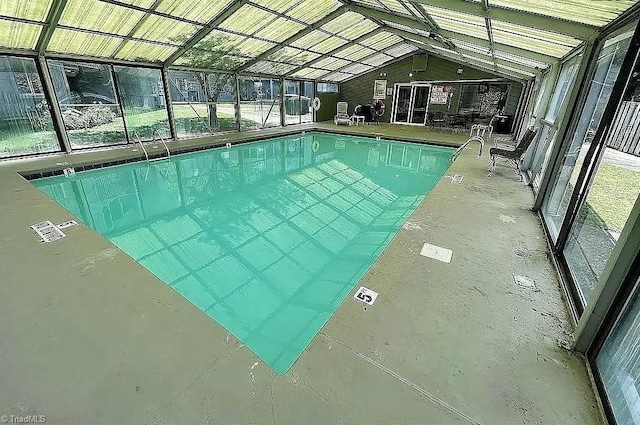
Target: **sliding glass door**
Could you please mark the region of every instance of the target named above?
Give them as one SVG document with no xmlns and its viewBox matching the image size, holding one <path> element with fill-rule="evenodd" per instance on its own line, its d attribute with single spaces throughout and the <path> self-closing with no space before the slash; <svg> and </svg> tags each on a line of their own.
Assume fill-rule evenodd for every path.
<svg viewBox="0 0 640 425">
<path fill-rule="evenodd" d="M 615 246 L 640 191 L 640 62 L 636 58 L 636 62 L 627 84 L 624 95 L 610 124 L 608 134 L 600 144 L 596 156 L 592 179 L 584 200 L 581 204 L 568 236 L 563 252 L 570 271 L 577 285 L 582 302 L 586 305 Z"/>
<path fill-rule="evenodd" d="M 402 123 L 418 125 L 426 125 L 427 115 L 429 105 L 430 92 L 431 86 L 428 84 L 396 84 L 394 96 L 393 108 L 391 122 L 394 123 Z"/>
<path fill-rule="evenodd" d="M 540 135 L 537 140 L 533 155 L 532 164 L 529 172 L 533 187 L 536 192 L 539 188 L 540 182 L 548 163 L 551 151 L 555 142 L 557 126 L 556 120 L 560 111 L 564 109 L 567 96 L 574 82 L 582 55 L 578 55 L 563 64 L 550 102 L 548 108 L 544 117 L 541 121 Z"/>
<path fill-rule="evenodd" d="M 640 291 L 638 291 L 638 282 L 636 282 L 635 293 L 612 329 L 595 359 L 598 375 L 608 397 L 608 405 L 618 425 L 640 425 Z"/>
<path fill-rule="evenodd" d="M 609 100 L 613 86 L 617 79 L 621 65 L 629 48 L 630 42 L 634 32 L 633 28 L 618 34 L 612 35 L 604 44 L 598 56 L 595 71 L 588 89 L 588 93 L 578 120 L 563 157 L 561 166 L 555 176 L 555 180 L 547 193 L 543 206 L 543 215 L 552 239 L 556 241 L 574 190 L 584 189 L 576 186 L 580 172 L 586 156 L 602 118 L 604 110 Z"/>
</svg>

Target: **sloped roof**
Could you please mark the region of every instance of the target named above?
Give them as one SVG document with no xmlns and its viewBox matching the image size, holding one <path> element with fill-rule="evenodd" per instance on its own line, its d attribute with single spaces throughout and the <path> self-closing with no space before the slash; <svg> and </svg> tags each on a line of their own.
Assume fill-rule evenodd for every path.
<svg viewBox="0 0 640 425">
<path fill-rule="evenodd" d="M 595 36 L 598 30 L 635 4 L 636 0 L 359 0 L 5 0 L 0 1 L 0 50 L 10 52 L 65 56 L 83 56 L 124 61 L 203 68 L 340 82 L 349 79 L 419 50 L 512 78 L 529 79 L 585 41 Z"/>
</svg>

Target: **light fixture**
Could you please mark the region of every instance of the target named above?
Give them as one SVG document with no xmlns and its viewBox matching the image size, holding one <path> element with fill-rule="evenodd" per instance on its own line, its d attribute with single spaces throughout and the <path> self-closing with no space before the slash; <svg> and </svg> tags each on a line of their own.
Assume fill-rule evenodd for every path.
<svg viewBox="0 0 640 425">
<path fill-rule="evenodd" d="M 413 75 L 413 74 L 411 71 L 408 75 L 410 76 L 408 77 L 412 77 Z"/>
</svg>

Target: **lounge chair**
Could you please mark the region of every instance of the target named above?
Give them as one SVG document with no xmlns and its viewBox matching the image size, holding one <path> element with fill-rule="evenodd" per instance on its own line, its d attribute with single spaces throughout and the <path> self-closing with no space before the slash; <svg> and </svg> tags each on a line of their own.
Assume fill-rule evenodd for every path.
<svg viewBox="0 0 640 425">
<path fill-rule="evenodd" d="M 351 126 L 352 122 L 348 113 L 348 102 L 337 102 L 337 107 L 336 105 L 337 112 L 334 117 L 334 121 L 335 125 L 345 124 Z"/>
<path fill-rule="evenodd" d="M 533 127 L 529 127 L 516 146 L 510 146 L 495 144 L 495 146 L 490 149 L 489 177 L 494 174 L 496 167 L 496 163 L 498 159 L 505 159 L 509 165 L 513 166 L 518 174 L 521 182 L 523 179 L 521 165 L 523 157 L 535 137 L 537 130 Z"/>
</svg>

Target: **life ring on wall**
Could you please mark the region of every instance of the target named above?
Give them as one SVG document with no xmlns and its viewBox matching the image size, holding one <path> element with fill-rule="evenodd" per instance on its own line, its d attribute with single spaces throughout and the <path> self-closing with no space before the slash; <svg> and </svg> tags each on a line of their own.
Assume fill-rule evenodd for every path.
<svg viewBox="0 0 640 425">
<path fill-rule="evenodd" d="M 320 146 L 318 141 L 317 140 L 313 140 L 311 148 L 314 153 L 316 153 L 318 151 Z"/>
<path fill-rule="evenodd" d="M 312 104 L 312 108 L 316 111 L 317 111 L 320 109 L 321 105 L 321 100 L 317 97 L 316 96 L 313 100 Z"/>
</svg>

